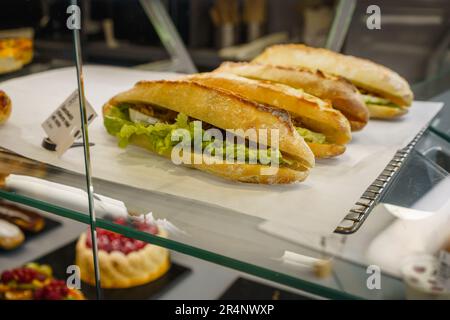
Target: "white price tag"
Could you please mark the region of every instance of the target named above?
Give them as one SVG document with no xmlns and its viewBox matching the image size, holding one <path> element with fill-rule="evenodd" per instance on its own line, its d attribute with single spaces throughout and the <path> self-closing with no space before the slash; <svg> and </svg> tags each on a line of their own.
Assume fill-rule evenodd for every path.
<svg viewBox="0 0 450 320">
<path fill-rule="evenodd" d="M 41 124 L 48 137 L 52 142 L 56 144 L 56 152 L 61 155 L 78 139 L 82 137 L 81 126 L 81 118 L 80 114 L 78 90 L 75 90 L 46 120 Z M 88 101 L 86 99 L 86 112 L 88 123 L 89 124 L 98 116 Z"/>
</svg>

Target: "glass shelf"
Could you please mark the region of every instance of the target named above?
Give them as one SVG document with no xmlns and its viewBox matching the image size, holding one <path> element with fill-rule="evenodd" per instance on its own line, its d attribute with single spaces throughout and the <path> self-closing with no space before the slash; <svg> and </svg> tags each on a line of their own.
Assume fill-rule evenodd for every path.
<svg viewBox="0 0 450 320">
<path fill-rule="evenodd" d="M 370 290 L 366 288 L 367 263 L 351 262 L 352 259 L 333 257 L 333 275 L 324 279 L 319 279 L 310 271 L 284 263 L 280 259 L 285 250 L 316 258 L 331 258 L 333 254 L 299 245 L 270 235 L 259 230 L 258 226 L 263 220 L 232 211 L 173 197 L 96 179 L 94 179 L 96 193 L 113 198 L 123 200 L 131 213 L 142 214 L 152 211 L 155 218 L 165 218 L 185 233 L 171 233 L 170 239 L 159 237 L 125 226 L 114 223 L 104 215 L 98 214 L 97 226 L 106 229 L 228 267 L 309 292 L 325 298 L 343 299 L 352 298 L 374 299 L 403 297 L 403 282 L 398 278 L 383 273 L 383 290 Z M 32 176 L 73 187 L 84 189 L 85 183 L 84 176 L 46 165 L 5 152 L 1 152 L 0 157 L 2 165 L 1 174 L 11 173 Z M 33 207 L 87 224 L 90 222 L 86 212 L 63 207 L 47 200 L 30 197 L 20 193 L 0 190 L 0 197 L 12 201 Z M 332 235 L 326 239 L 328 246 L 337 247 L 341 246 L 341 251 L 351 250 L 361 245 L 359 237 L 364 233 L 365 226 L 353 236 Z M 426 173 L 431 170 L 443 178 L 442 169 L 436 173 L 435 165 L 425 157 L 416 155 L 410 159 L 409 167 L 426 167 Z M 407 174 L 409 179 L 416 179 L 429 190 L 440 180 Z M 427 154 L 424 144 L 419 141 L 420 152 Z M 395 190 L 386 194 L 389 203 L 390 196 L 395 198 Z M 409 199 L 409 205 L 418 199 Z M 423 139 L 433 134 L 427 132 Z M 423 183 L 426 178 L 427 185 Z"/>
<path fill-rule="evenodd" d="M 355 298 L 353 294 L 340 291 L 339 282 L 333 280 L 319 281 L 306 272 L 300 272 L 285 265 L 278 259 L 284 254 L 281 248 L 299 253 L 302 252 L 310 256 L 321 257 L 321 253 L 294 245 L 288 242 L 270 236 L 258 230 L 257 225 L 263 221 L 251 217 L 227 210 L 221 210 L 216 207 L 204 205 L 191 201 L 171 198 L 167 196 L 104 181 L 94 179 L 96 193 L 113 198 L 119 198 L 125 202 L 130 211 L 136 214 L 152 212 L 155 218 L 163 217 L 170 221 L 186 234 L 171 234 L 169 240 L 114 223 L 102 216 L 98 216 L 97 226 L 190 255 L 297 288 L 328 298 Z M 29 176 L 42 176 L 45 180 L 83 189 L 85 181 L 83 176 L 45 165 L 38 164 L 31 160 L 5 153 L 1 153 L 0 158 L 4 164 L 8 158 L 12 173 L 25 174 L 25 172 L 17 169 L 17 165 L 12 164 L 14 160 L 26 163 L 29 167 L 38 166 L 41 171 L 29 173 Z M 81 222 L 88 224 L 89 218 L 87 213 L 65 208 L 41 199 L 32 198 L 19 193 L 0 190 L 0 197 Z M 1 172 L 5 174 L 6 169 L 3 165 Z M 43 177 L 43 170 L 48 173 Z"/>
</svg>

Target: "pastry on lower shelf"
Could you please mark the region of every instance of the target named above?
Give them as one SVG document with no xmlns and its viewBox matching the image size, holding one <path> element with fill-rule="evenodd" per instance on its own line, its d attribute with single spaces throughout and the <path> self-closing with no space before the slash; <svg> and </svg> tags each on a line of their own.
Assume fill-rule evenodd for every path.
<svg viewBox="0 0 450 320">
<path fill-rule="evenodd" d="M 4 39 L 0 39 L 0 74 L 15 71 L 21 69 L 25 65 L 31 62 L 33 55 L 33 43 L 32 39 L 24 38 L 6 38 Z"/>
<path fill-rule="evenodd" d="M 11 101 L 7 94 L 4 91 L 0 90 L 0 124 L 2 124 L 6 122 L 10 116 L 12 107 L 11 106 Z"/>
<path fill-rule="evenodd" d="M 17 247 L 22 244 L 25 238 L 21 230 L 16 226 L 7 221 L 0 219 L 0 249 L 11 250 Z"/>
<path fill-rule="evenodd" d="M 26 158 L 16 154 L 9 150 L 4 149 L 0 147 L 0 175 L 3 180 L 3 185 L 0 185 L 0 187 L 4 187 L 4 179 L 11 174 L 20 175 L 30 176 L 38 178 L 44 177 L 47 175 L 47 171 L 48 165 L 31 159 Z"/>
<path fill-rule="evenodd" d="M 127 288 L 142 285 L 158 279 L 167 272 L 170 266 L 169 252 L 165 248 L 146 243 L 143 241 L 129 238 L 117 233 L 98 228 L 97 231 L 99 264 L 101 284 L 103 288 Z M 76 264 L 80 267 L 81 280 L 95 286 L 95 280 L 92 250 L 92 242 L 90 230 L 80 236 L 76 248 Z M 142 231 L 157 235 L 163 237 L 167 237 L 167 232 L 153 224 L 141 222 L 139 223 L 132 223 L 134 227 Z M 115 219 L 115 223 L 126 225 L 128 223 L 124 218 Z"/>
<path fill-rule="evenodd" d="M 0 200 L 0 218 L 12 223 L 17 226 L 23 230 L 31 232 L 39 232 L 44 228 L 45 224 L 45 220 L 41 215 L 34 211 L 7 201 Z"/>
<path fill-rule="evenodd" d="M 45 265 L 40 265 L 36 263 L 30 263 L 22 267 L 4 271 L 0 277 L 0 299 L 7 300 L 84 300 L 84 296 L 79 290 L 68 288 L 66 284 L 63 280 L 58 280 L 53 278 L 51 266 Z"/>
</svg>

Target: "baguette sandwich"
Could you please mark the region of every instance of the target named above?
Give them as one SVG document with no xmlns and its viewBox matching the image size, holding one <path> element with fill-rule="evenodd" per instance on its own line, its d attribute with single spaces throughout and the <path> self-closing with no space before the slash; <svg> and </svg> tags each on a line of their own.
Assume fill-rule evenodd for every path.
<svg viewBox="0 0 450 320">
<path fill-rule="evenodd" d="M 285 85 L 250 79 L 226 73 L 206 73 L 188 77 L 191 79 L 212 88 L 224 89 L 250 100 L 266 105 L 287 111 L 291 115 L 292 121 L 298 132 L 305 140 L 313 152 L 316 158 L 328 158 L 342 154 L 345 150 L 345 144 L 351 140 L 351 134 L 349 122 L 340 112 L 332 108 L 329 104 L 314 96 L 308 94 L 300 90 Z"/>
<path fill-rule="evenodd" d="M 360 91 L 369 110 L 371 118 L 394 118 L 406 114 L 413 99 L 413 94 L 406 80 L 395 72 L 385 67 L 368 60 L 341 54 L 326 49 L 318 48 L 314 48 L 299 44 L 291 44 L 289 45 L 276 45 L 268 48 L 260 55 L 254 59 L 254 62 L 287 66 L 301 67 L 308 68 L 312 70 L 320 70 L 329 74 L 345 78 L 354 84 Z"/>
<path fill-rule="evenodd" d="M 324 100 L 330 101 L 333 107 L 338 110 L 349 120 L 352 131 L 356 131 L 360 130 L 367 124 L 369 117 L 369 112 L 361 96 L 356 88 L 348 81 L 340 77 L 332 76 L 324 73 L 318 70 L 314 71 L 305 68 L 285 67 L 276 65 L 256 63 L 248 63 L 226 62 L 213 72 L 222 72 L 231 73 L 248 78 L 284 84 L 296 88 L 301 89 L 308 93 Z"/>
<path fill-rule="evenodd" d="M 293 126 L 288 113 L 253 102 L 223 90 L 210 88 L 194 81 L 183 80 L 171 81 L 140 81 L 133 88 L 110 99 L 103 107 L 104 124 L 108 133 L 117 137 L 120 146 L 124 147 L 129 143 L 136 145 L 155 153 L 173 159 L 173 152 L 179 142 L 174 137 L 177 128 L 188 130 L 190 140 L 195 139 L 195 125 L 201 124 L 202 137 L 211 129 L 225 133 L 232 131 L 243 139 L 246 143 L 238 145 L 236 149 L 245 150 L 245 161 L 215 161 L 223 149 L 228 147 L 228 140 L 217 140 L 201 141 L 201 151 L 203 155 L 200 162 L 191 161 L 182 163 L 195 168 L 225 178 L 237 181 L 262 184 L 289 183 L 305 180 L 314 164 L 314 156 L 306 143 Z M 263 148 L 267 153 L 274 152 L 278 155 L 278 165 L 271 175 L 263 170 L 271 168 L 260 152 L 255 153 L 250 147 L 249 142 L 258 143 L 258 148 Z M 261 129 L 275 129 L 279 134 L 276 142 L 268 133 L 266 140 L 262 139 Z M 199 149 L 186 152 L 190 158 L 198 156 Z M 255 128 L 256 136 L 246 135 L 242 132 Z M 210 150 L 214 142 L 216 152 L 205 153 L 206 149 Z M 237 152 L 230 155 L 236 156 Z M 254 161 L 250 161 L 251 156 Z"/>
</svg>

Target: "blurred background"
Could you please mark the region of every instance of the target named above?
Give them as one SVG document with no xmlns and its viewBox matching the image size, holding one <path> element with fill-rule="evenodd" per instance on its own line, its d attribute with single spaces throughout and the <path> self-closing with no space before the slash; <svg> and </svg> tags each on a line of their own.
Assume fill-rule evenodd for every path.
<svg viewBox="0 0 450 320">
<path fill-rule="evenodd" d="M 339 10 L 339 0 L 161 0 L 163 5 L 180 36 L 196 68 L 202 72 L 216 68 L 223 60 L 249 60 L 266 46 L 277 43 L 300 42 L 315 46 L 326 46 L 333 20 Z M 362 0 L 357 1 L 342 1 L 354 6 L 353 14 L 345 6 L 339 17 L 341 22 L 348 18 L 348 30 L 337 25 L 343 39 L 341 44 L 333 49 L 373 60 L 392 68 L 414 84 L 436 75 L 450 68 L 450 0 Z M 145 68 L 150 63 L 171 57 L 161 41 L 161 37 L 142 5 L 147 1 L 132 0 L 79 0 L 83 15 L 81 28 L 85 63 L 108 64 L 123 66 L 138 66 Z M 34 56 L 31 64 L 24 66 L 19 72 L 32 72 L 73 64 L 71 34 L 66 26 L 68 0 L 3 0 L 0 12 L 0 38 L 7 38 L 18 31 L 33 39 Z M 369 30 L 366 25 L 368 6 L 374 4 L 381 8 L 381 29 Z M 12 76 L 3 74 L 0 80 Z M 160 32 L 165 33 L 164 24 Z"/>
</svg>

